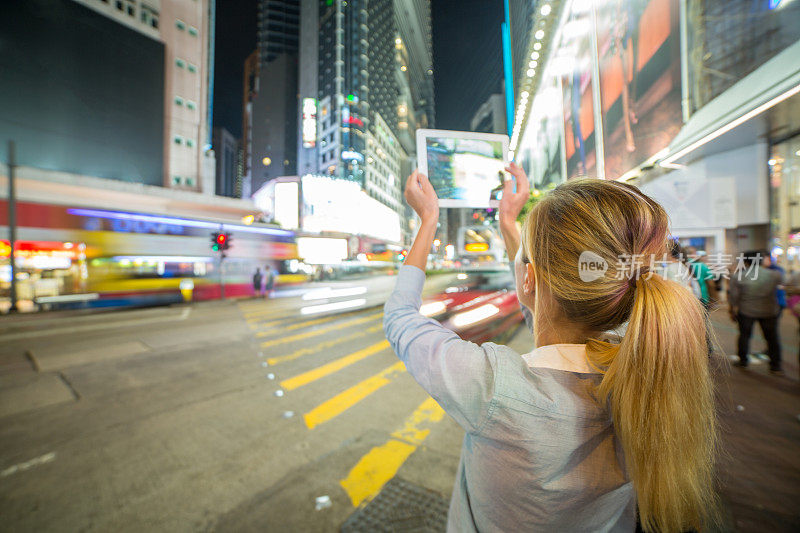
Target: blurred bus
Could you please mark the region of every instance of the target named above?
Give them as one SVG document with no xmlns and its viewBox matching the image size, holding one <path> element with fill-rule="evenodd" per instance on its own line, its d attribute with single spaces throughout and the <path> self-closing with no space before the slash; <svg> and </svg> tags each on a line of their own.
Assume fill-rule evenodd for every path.
<svg viewBox="0 0 800 533">
<path fill-rule="evenodd" d="M 308 280 L 298 256 L 294 232 L 267 226 L 238 224 L 191 217 L 164 216 L 126 210 L 98 209 L 18 201 L 16 257 L 18 299 L 33 302 L 40 307 L 133 306 L 168 304 L 188 298 L 199 300 L 220 298 L 223 277 L 226 297 L 253 296 L 252 277 L 257 267 L 271 269 L 279 274 L 278 283 Z M 0 298 L 8 303 L 10 284 L 10 248 L 8 240 L 0 240 Z M 231 245 L 220 268 L 220 254 L 211 250 L 212 234 L 219 231 L 231 233 Z M 0 220 L 7 220 L 7 202 L 0 199 Z"/>
</svg>

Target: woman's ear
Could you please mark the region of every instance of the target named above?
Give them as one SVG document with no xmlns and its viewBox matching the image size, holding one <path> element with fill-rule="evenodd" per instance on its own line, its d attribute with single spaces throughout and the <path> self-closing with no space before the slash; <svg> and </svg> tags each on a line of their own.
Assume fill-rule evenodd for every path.
<svg viewBox="0 0 800 533">
<path fill-rule="evenodd" d="M 535 271 L 531 262 L 525 264 L 526 269 L 523 284 L 523 291 L 527 294 L 534 294 L 535 290 Z"/>
</svg>

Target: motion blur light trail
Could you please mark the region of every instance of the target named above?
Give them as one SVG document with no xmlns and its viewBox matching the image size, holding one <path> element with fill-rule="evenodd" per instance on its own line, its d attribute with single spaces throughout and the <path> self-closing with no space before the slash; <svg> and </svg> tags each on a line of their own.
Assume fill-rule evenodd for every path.
<svg viewBox="0 0 800 533">
<path fill-rule="evenodd" d="M 339 310 L 350 309 L 363 306 L 367 303 L 365 299 L 356 299 L 354 300 L 350 300 L 305 307 L 301 308 L 301 314 L 305 315 L 310 314 L 314 314 Z"/>
</svg>

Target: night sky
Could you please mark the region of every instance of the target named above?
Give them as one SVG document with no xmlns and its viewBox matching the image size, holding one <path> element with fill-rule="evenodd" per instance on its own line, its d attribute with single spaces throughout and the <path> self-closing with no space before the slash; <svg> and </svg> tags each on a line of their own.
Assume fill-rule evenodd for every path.
<svg viewBox="0 0 800 533">
<path fill-rule="evenodd" d="M 503 18 L 503 0 L 432 0 L 434 71 L 436 110 L 436 127 L 442 129 L 468 129 L 472 115 L 490 94 L 502 89 L 502 57 L 500 28 Z M 214 104 L 214 127 L 223 126 L 237 137 L 241 136 L 243 62 L 256 46 L 256 30 L 257 0 L 226 0 L 217 3 Z"/>
</svg>

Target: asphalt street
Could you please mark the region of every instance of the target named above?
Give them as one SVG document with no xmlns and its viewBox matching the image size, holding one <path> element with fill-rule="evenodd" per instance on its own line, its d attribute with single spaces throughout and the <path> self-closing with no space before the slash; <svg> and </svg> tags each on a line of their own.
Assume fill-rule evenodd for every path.
<svg viewBox="0 0 800 533">
<path fill-rule="evenodd" d="M 20 531 L 194 531 L 337 530 L 358 505 L 370 500 L 395 475 L 449 497 L 464 433 L 410 377 L 389 347 L 382 331 L 382 306 L 373 306 L 337 314 L 301 315 L 299 310 L 309 305 L 302 291 L 268 300 L 231 301 L 85 316 L 47 318 L 4 324 L 0 354 L 0 421 L 0 512 L 4 529 Z M 426 291 L 441 290 L 451 279 L 447 275 L 429 282 Z M 328 496 L 330 503 L 317 510 L 316 499 Z M 341 283 L 323 291 L 360 285 Z M 313 305 L 330 301 L 315 299 Z"/>
</svg>

